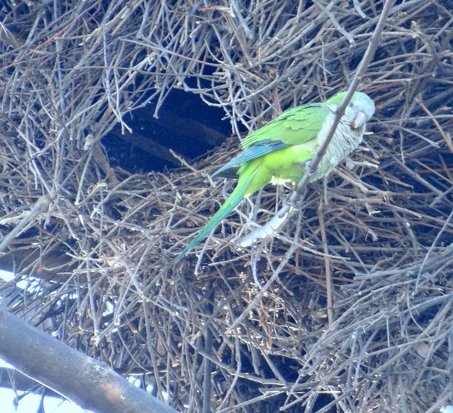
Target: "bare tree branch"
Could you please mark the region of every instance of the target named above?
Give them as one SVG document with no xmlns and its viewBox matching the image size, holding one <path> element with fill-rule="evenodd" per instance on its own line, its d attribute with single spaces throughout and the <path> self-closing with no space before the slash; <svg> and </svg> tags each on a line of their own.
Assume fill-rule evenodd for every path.
<svg viewBox="0 0 453 413">
<path fill-rule="evenodd" d="M 0 354 L 2 358 L 23 373 L 65 397 L 79 404 L 82 408 L 92 410 L 96 412 L 140 413 L 144 412 L 155 413 L 175 413 L 176 411 L 132 384 L 117 374 L 113 372 L 111 368 L 100 362 L 92 359 L 31 326 L 9 312 L 0 301 Z"/>
</svg>

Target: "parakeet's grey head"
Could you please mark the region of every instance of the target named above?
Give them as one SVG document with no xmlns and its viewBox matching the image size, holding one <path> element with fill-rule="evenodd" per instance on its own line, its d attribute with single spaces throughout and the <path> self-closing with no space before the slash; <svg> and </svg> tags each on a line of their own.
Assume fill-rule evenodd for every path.
<svg viewBox="0 0 453 413">
<path fill-rule="evenodd" d="M 373 100 L 369 96 L 364 93 L 360 92 L 355 92 L 352 97 L 345 111 L 345 119 L 350 120 L 350 125 L 352 129 L 359 129 L 365 126 L 366 122 L 372 117 L 375 111 L 375 106 Z M 335 95 L 326 101 L 327 104 L 337 106 L 341 103 L 345 96 L 347 92 L 340 92 Z"/>
</svg>

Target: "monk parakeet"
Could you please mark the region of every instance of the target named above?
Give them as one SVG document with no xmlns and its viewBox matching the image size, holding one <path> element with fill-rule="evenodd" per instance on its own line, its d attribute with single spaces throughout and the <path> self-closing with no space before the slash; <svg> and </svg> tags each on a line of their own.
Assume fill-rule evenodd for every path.
<svg viewBox="0 0 453 413">
<path fill-rule="evenodd" d="M 335 111 L 347 93 L 341 91 L 323 103 L 312 103 L 289 109 L 273 120 L 249 135 L 241 142 L 242 152 L 215 172 L 212 176 L 237 177 L 238 181 L 236 187 L 220 208 L 187 246 L 176 258 L 177 263 L 217 226 L 224 218 L 228 216 L 245 197 L 257 191 L 270 183 L 278 184 L 286 182 L 297 182 L 302 178 L 307 162 L 311 160 L 325 139 L 333 120 Z M 374 115 L 375 107 L 373 100 L 364 93 L 355 92 L 341 119 L 322 159 L 317 169 L 310 178 L 311 182 L 325 177 L 361 143 L 367 121 Z"/>
</svg>

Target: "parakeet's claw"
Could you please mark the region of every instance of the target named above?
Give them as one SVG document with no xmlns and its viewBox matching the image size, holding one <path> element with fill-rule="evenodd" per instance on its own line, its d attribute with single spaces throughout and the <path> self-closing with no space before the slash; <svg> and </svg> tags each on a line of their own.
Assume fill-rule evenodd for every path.
<svg viewBox="0 0 453 413">
<path fill-rule="evenodd" d="M 348 156 L 345 160 L 345 165 L 347 169 L 352 170 L 356 166 L 356 162 L 353 160 Z"/>
</svg>

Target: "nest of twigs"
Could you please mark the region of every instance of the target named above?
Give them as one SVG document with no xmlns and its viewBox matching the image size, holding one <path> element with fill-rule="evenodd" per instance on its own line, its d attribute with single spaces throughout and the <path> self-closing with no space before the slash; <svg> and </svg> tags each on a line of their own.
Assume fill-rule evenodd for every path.
<svg viewBox="0 0 453 413">
<path fill-rule="evenodd" d="M 10 308 L 86 353 L 103 359 L 124 376 L 139 374 L 144 385 L 153 384 L 158 396 L 168 392 L 170 403 L 182 411 L 197 412 L 209 403 L 212 411 L 274 412 L 279 411 L 432 412 L 451 401 L 453 230 L 452 59 L 451 51 L 453 16 L 446 1 L 407 0 L 393 6 L 381 41 L 361 87 L 376 101 L 377 113 L 367 128 L 373 132 L 354 155 L 357 166 L 352 170 L 341 167 L 325 181 L 311 185 L 298 215 L 285 225 L 278 237 L 238 252 L 230 242 L 249 231 L 252 223 L 265 223 L 282 204 L 289 189 L 268 188 L 241 205 L 206 242 L 175 267 L 171 261 L 232 190 L 231 183 L 208 181 L 207 175 L 226 161 L 237 146 L 237 138 L 189 169 L 165 173 L 133 174 L 111 168 L 100 144 L 102 137 L 118 122 L 126 131 L 125 115 L 153 100 L 157 112 L 170 89 L 179 88 L 200 95 L 208 104 L 222 106 L 237 132 L 240 123 L 251 129 L 272 118 L 280 109 L 311 100 L 321 100 L 346 86 L 367 46 L 383 4 L 379 1 L 362 2 L 224 1 L 171 1 L 119 0 L 104 2 L 66 0 L 59 2 L 7 2 L 1 7 L 0 228 L 2 239 L 13 233 L 5 248 L 2 263 L 14 256 L 16 281 L 28 280 L 26 288 L 7 289 Z"/>
</svg>

